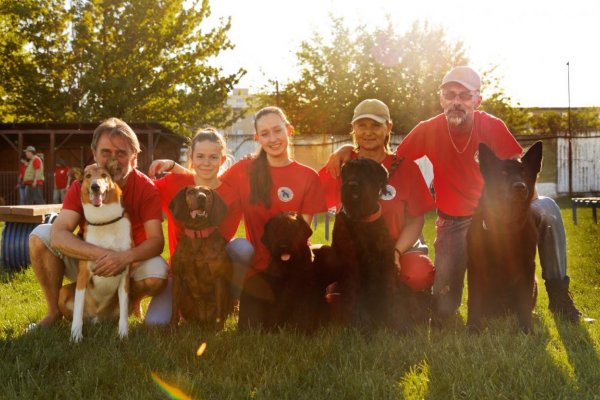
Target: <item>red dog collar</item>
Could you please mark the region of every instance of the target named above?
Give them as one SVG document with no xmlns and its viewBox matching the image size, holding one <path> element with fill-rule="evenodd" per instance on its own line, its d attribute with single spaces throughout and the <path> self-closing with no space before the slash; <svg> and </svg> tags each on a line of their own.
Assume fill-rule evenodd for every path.
<svg viewBox="0 0 600 400">
<path fill-rule="evenodd" d="M 219 229 L 215 226 L 211 227 L 210 227 L 199 230 L 195 230 L 184 228 L 184 231 L 185 235 L 191 238 L 206 238 L 216 230 Z"/>
</svg>

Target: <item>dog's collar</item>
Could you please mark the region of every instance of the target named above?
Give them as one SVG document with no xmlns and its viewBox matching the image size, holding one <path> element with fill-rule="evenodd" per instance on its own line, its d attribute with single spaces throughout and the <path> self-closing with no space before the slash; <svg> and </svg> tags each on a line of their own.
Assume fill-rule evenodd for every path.
<svg viewBox="0 0 600 400">
<path fill-rule="evenodd" d="M 125 210 L 124 209 L 121 215 L 121 216 L 115 218 L 115 219 L 105 222 L 98 223 L 94 223 L 87 221 L 87 224 L 93 226 L 102 226 L 109 225 L 118 221 L 123 218 L 125 214 Z"/>
<path fill-rule="evenodd" d="M 210 227 L 199 230 L 194 230 L 186 228 L 184 228 L 184 231 L 185 235 L 191 238 L 206 238 L 216 230 L 219 228 L 215 226 Z"/>
<path fill-rule="evenodd" d="M 376 212 L 362 219 L 361 222 L 373 222 L 377 220 L 381 217 L 382 213 L 382 209 L 380 204 L 378 204 L 378 208 Z"/>
</svg>

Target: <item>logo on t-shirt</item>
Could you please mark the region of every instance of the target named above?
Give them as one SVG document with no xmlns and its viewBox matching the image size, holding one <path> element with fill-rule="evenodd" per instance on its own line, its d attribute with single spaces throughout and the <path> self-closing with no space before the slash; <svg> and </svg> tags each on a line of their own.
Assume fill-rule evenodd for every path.
<svg viewBox="0 0 600 400">
<path fill-rule="evenodd" d="M 277 193 L 279 200 L 283 202 L 288 202 L 292 200 L 294 196 L 293 190 L 288 187 L 281 187 L 277 189 Z"/>
<path fill-rule="evenodd" d="M 474 160 L 478 165 L 479 163 L 479 150 L 476 150 L 474 154 Z"/>
<path fill-rule="evenodd" d="M 384 192 L 382 193 L 381 198 L 383 200 L 388 201 L 394 199 L 396 195 L 396 190 L 392 185 L 388 184 L 387 184 Z"/>
</svg>

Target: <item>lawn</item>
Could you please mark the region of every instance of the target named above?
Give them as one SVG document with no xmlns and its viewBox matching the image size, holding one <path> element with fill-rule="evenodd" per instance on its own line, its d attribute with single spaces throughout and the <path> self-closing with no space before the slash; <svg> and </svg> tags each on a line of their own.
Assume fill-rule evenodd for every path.
<svg viewBox="0 0 600 400">
<path fill-rule="evenodd" d="M 69 323 L 63 322 L 54 327 L 25 334 L 25 326 L 43 316 L 45 311 L 43 298 L 30 268 L 20 273 L 0 275 L 0 398 L 104 398 L 163 399 L 179 390 L 195 399 L 557 399 L 600 399 L 600 323 L 572 325 L 553 318 L 547 309 L 548 301 L 538 269 L 538 279 L 541 289 L 536 309 L 535 333 L 531 335 L 518 334 L 514 319 L 502 319 L 491 322 L 488 329 L 479 335 L 466 334 L 463 320 L 437 331 L 422 327 L 410 334 L 399 337 L 383 330 L 368 339 L 351 330 L 327 329 L 309 338 L 285 331 L 275 334 L 237 333 L 234 321 L 229 320 L 225 332 L 215 333 L 188 326 L 175 331 L 165 328 L 147 328 L 135 317 L 130 318 L 130 337 L 122 342 L 117 338 L 116 325 L 84 326 L 84 341 L 78 345 L 69 343 Z M 590 317 L 600 319 L 600 227 L 592 222 L 591 211 L 583 209 L 578 216 L 578 226 L 573 226 L 568 201 L 561 204 L 567 231 L 569 266 L 575 303 Z M 428 215 L 425 236 L 432 244 L 433 232 L 433 215 Z M 313 243 L 324 242 L 322 222 L 315 233 Z M 206 343 L 206 351 L 198 357 L 196 351 L 201 343 Z M 463 304 L 460 315 L 466 316 L 466 308 Z"/>
</svg>

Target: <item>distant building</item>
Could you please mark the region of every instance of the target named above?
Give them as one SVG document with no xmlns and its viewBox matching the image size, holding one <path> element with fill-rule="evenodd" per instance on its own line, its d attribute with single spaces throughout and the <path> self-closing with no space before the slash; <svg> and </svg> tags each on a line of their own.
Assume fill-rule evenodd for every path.
<svg viewBox="0 0 600 400">
<path fill-rule="evenodd" d="M 234 156 L 236 160 L 245 155 L 254 152 L 256 148 L 254 140 L 254 134 L 253 111 L 248 103 L 249 96 L 249 90 L 245 88 L 235 88 L 228 98 L 227 103 L 235 112 L 244 112 L 244 116 L 236 121 L 230 126 L 220 131 L 225 137 L 230 154 Z"/>
</svg>

